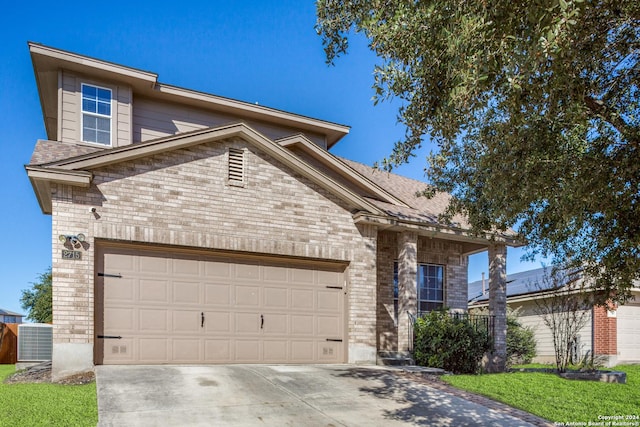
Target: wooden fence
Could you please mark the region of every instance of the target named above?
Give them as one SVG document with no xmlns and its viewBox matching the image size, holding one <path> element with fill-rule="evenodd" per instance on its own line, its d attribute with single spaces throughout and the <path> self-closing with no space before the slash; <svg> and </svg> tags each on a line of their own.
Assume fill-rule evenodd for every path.
<svg viewBox="0 0 640 427">
<path fill-rule="evenodd" d="M 0 335 L 3 334 L 2 343 L 0 347 L 0 364 L 13 364 L 17 363 L 17 346 L 18 342 L 17 338 L 18 332 L 18 324 L 7 324 L 0 322 Z"/>
</svg>

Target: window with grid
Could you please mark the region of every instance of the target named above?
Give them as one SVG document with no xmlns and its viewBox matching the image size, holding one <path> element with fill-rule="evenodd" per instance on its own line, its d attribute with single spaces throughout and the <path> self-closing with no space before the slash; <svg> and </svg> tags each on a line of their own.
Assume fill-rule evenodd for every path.
<svg viewBox="0 0 640 427">
<path fill-rule="evenodd" d="M 418 264 L 417 294 L 418 300 L 418 314 L 440 309 L 444 307 L 444 266 L 440 265 L 424 264 Z M 396 325 L 398 318 L 398 296 L 399 292 L 398 287 L 398 262 L 394 260 L 393 269 L 394 307 L 394 318 Z"/>
<path fill-rule="evenodd" d="M 440 265 L 424 264 L 418 265 L 418 312 L 422 313 L 443 308 L 444 302 L 444 266 Z"/>
<path fill-rule="evenodd" d="M 86 84 L 81 84 L 82 100 L 82 141 L 96 143 L 106 145 L 111 145 L 111 130 L 112 110 L 111 106 L 112 92 L 110 89 L 100 87 Z"/>
</svg>

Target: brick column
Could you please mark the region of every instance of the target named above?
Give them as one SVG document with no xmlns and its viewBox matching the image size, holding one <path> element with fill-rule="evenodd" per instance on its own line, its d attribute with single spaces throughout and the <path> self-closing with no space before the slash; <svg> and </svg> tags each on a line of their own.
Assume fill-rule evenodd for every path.
<svg viewBox="0 0 640 427">
<path fill-rule="evenodd" d="M 494 350 L 491 355 L 487 368 L 490 372 L 504 372 L 506 367 L 506 332 L 507 330 L 506 317 L 507 306 L 506 301 L 506 245 L 495 243 L 489 246 L 488 254 L 489 262 L 489 307 L 490 315 L 494 316 Z"/>
<path fill-rule="evenodd" d="M 349 363 L 360 364 L 375 364 L 377 353 L 377 327 L 376 323 L 377 319 L 376 311 L 377 295 L 376 259 L 377 251 L 377 227 L 373 225 L 361 224 L 358 229 L 362 237 L 360 244 L 355 248 L 352 261 L 349 270 L 350 279 L 349 292 L 349 330 L 348 359 Z"/>
<path fill-rule="evenodd" d="M 408 312 L 415 316 L 417 312 L 417 233 L 411 232 L 401 232 L 398 236 L 398 352 L 408 352 L 410 348 L 410 344 L 409 340 L 411 324 L 409 320 Z"/>
<path fill-rule="evenodd" d="M 593 306 L 593 354 L 597 356 L 606 356 L 608 366 L 614 365 L 617 357 L 617 318 L 612 316 L 617 307 L 611 303 L 609 307 L 597 306 Z"/>
</svg>

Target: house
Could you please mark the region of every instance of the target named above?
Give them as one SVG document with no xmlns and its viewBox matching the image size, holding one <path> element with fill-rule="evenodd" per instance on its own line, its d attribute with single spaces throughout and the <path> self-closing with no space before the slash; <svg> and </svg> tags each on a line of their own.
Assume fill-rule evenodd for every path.
<svg viewBox="0 0 640 427">
<path fill-rule="evenodd" d="M 48 139 L 38 141 L 26 170 L 42 212 L 52 217 L 53 328 L 53 377 L 93 368 L 93 364 L 314 363 L 375 363 L 379 351 L 403 353 L 409 350 L 410 313 L 441 306 L 466 311 L 468 254 L 488 250 L 498 332 L 505 329 L 504 309 L 505 246 L 518 244 L 512 234 L 470 235 L 463 217 L 446 224 L 437 221 L 450 199 L 443 193 L 429 200 L 415 195 L 425 184 L 334 156 L 329 150 L 349 132 L 348 126 L 160 83 L 156 74 L 34 43 L 29 43 Z M 505 353 L 504 333 L 498 333 L 495 355 L 499 364 Z"/>
<path fill-rule="evenodd" d="M 5 323 L 22 323 L 24 315 L 14 312 L 0 308 L 0 322 Z"/>
<path fill-rule="evenodd" d="M 637 332 L 640 328 L 640 285 L 632 289 L 633 298 L 625 304 L 609 310 L 604 307 L 594 306 L 588 310 L 586 324 L 581 330 L 576 345 L 577 354 L 580 358 L 588 353 L 600 356 L 609 367 L 622 363 L 640 363 L 640 336 Z M 522 325 L 530 327 L 534 330 L 537 346 L 537 356 L 533 361 L 541 363 L 553 363 L 555 359 L 552 332 L 544 323 L 536 302 L 549 294 L 550 281 L 544 281 L 545 269 L 540 268 L 508 275 L 506 290 L 508 307 L 516 310 Z M 489 299 L 488 285 L 481 280 L 469 284 L 469 309 L 487 307 Z M 578 276 L 575 280 L 583 280 Z"/>
</svg>

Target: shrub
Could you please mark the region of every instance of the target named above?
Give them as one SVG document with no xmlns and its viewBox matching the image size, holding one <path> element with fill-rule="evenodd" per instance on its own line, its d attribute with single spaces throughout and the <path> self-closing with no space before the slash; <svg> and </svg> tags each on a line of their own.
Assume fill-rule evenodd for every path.
<svg viewBox="0 0 640 427">
<path fill-rule="evenodd" d="M 531 363 L 532 359 L 536 356 L 536 344 L 534 332 L 531 328 L 522 326 L 517 317 L 516 312 L 510 312 L 507 316 L 507 333 L 506 337 L 507 355 L 507 362 L 509 365 L 520 364 L 526 364 Z"/>
<path fill-rule="evenodd" d="M 485 352 L 491 348 L 491 339 L 486 331 L 478 330 L 465 318 L 452 318 L 446 310 L 433 311 L 416 320 L 414 328 L 414 357 L 418 365 L 440 368 L 456 373 L 477 373 L 479 369 L 481 360 Z"/>
</svg>

